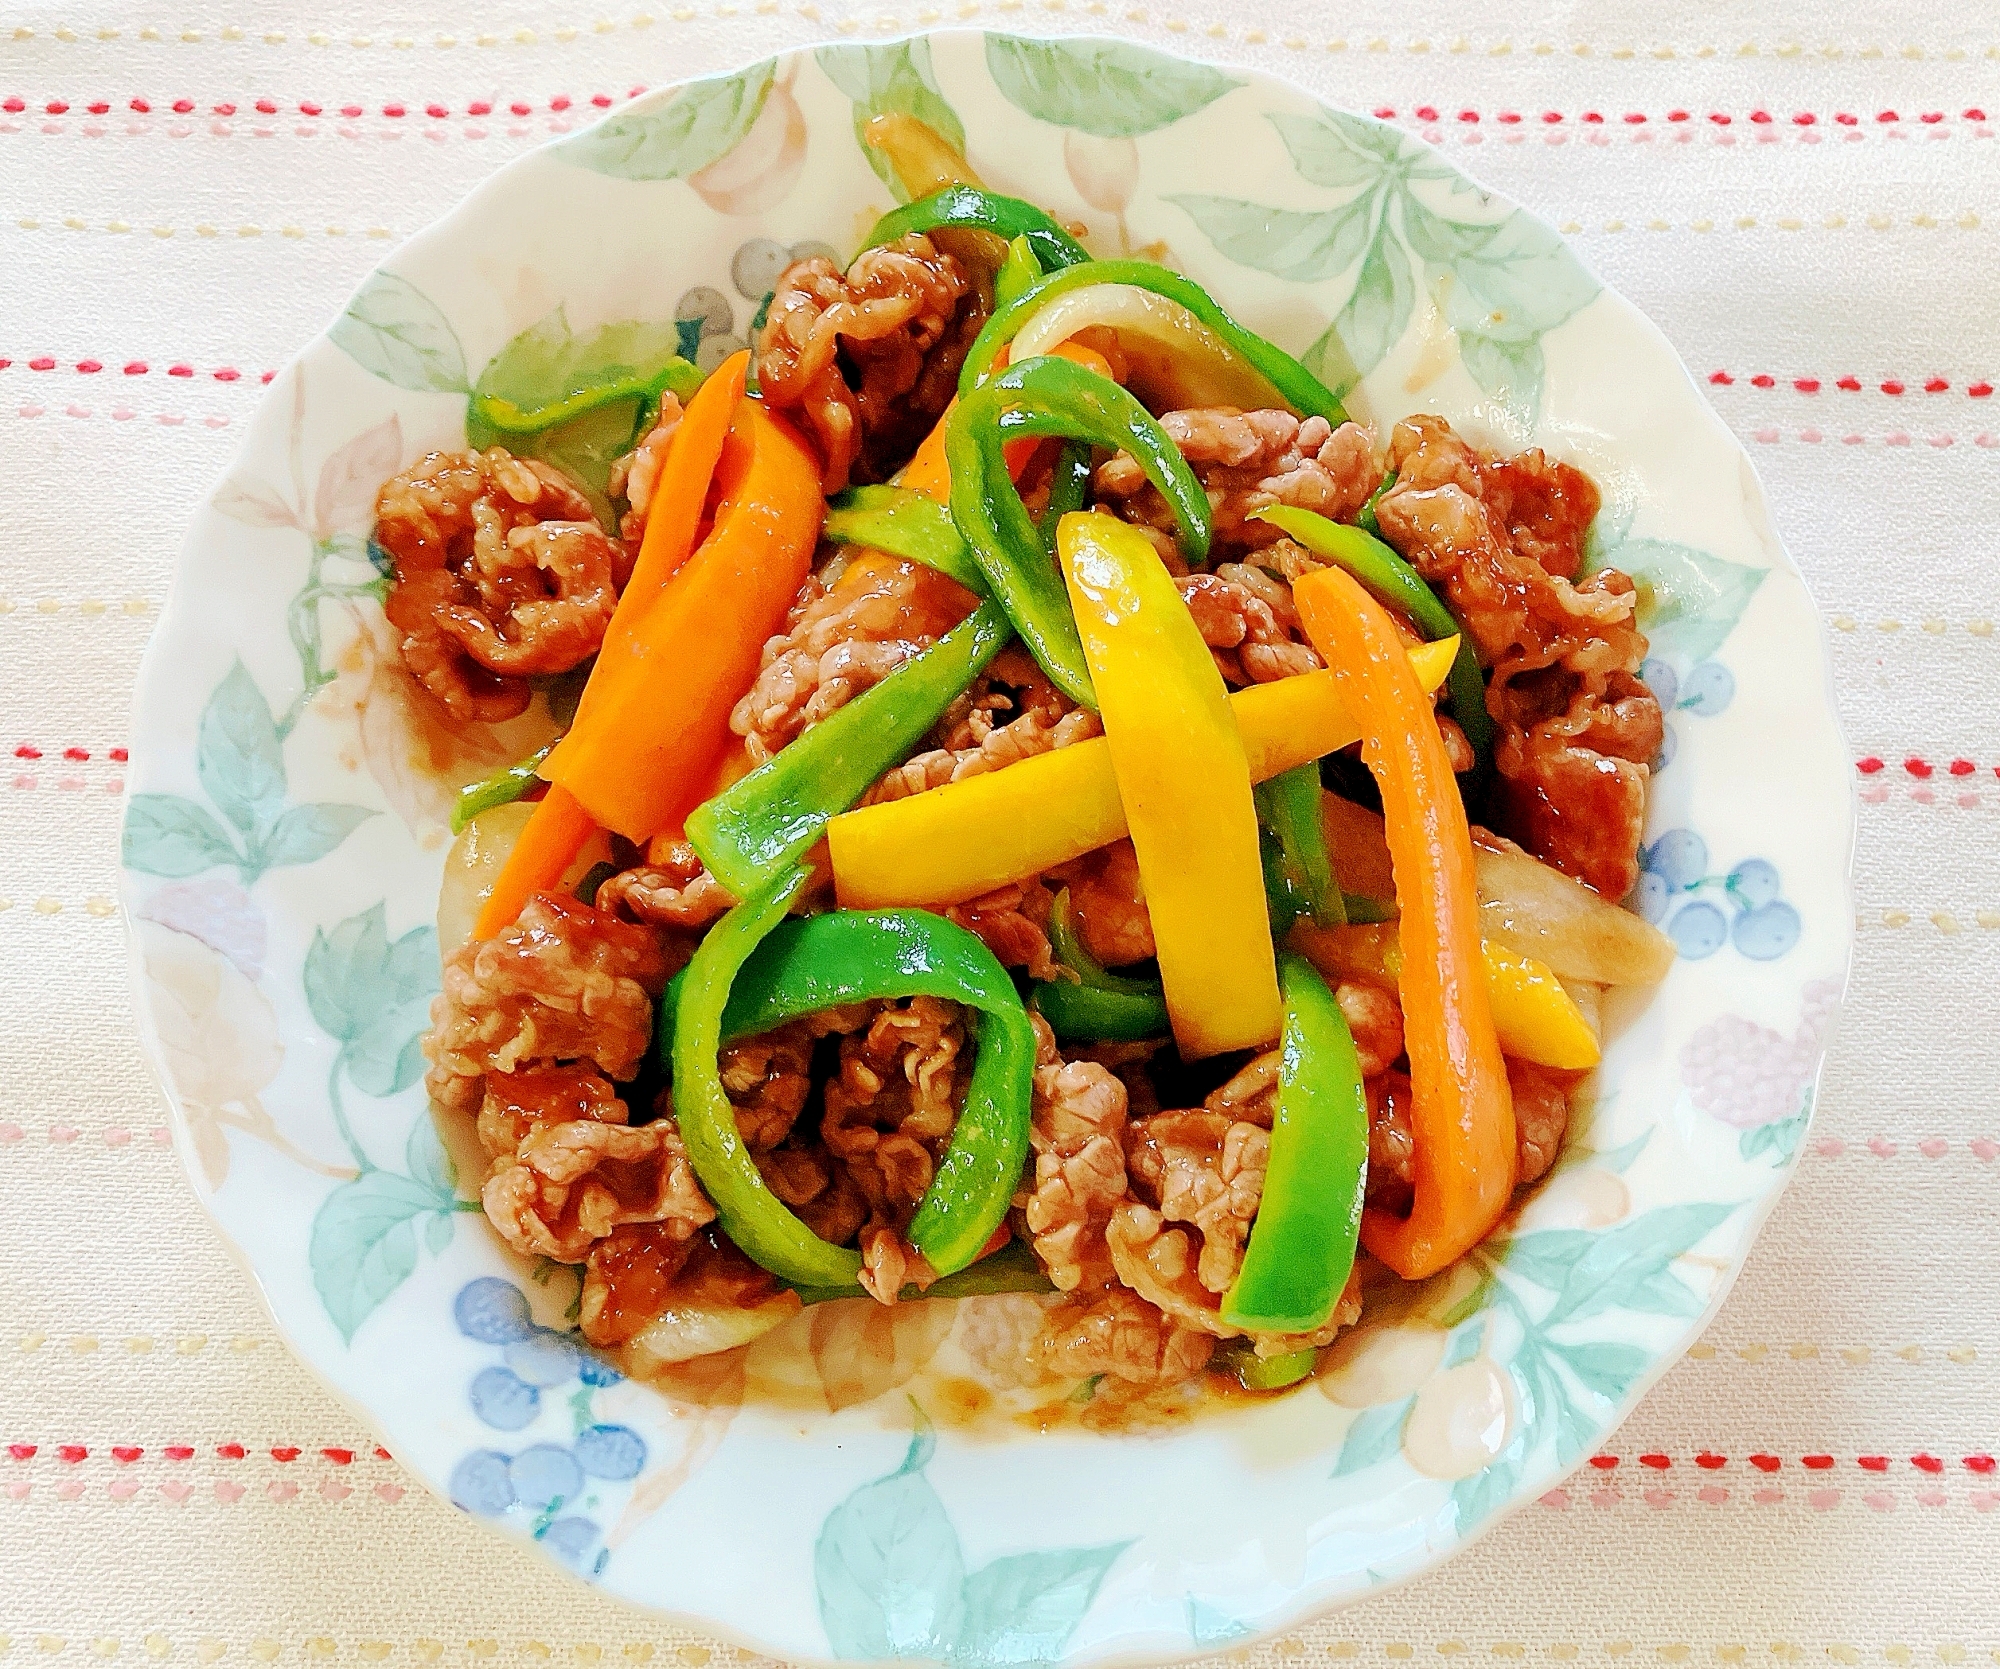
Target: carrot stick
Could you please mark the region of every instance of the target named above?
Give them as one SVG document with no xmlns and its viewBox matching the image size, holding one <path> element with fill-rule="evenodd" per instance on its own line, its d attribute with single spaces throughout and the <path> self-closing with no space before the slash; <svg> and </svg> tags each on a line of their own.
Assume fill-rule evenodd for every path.
<svg viewBox="0 0 2000 1669">
<path fill-rule="evenodd" d="M 744 349 L 720 364 L 692 398 L 671 441 L 654 490 L 640 551 L 606 639 L 609 649 L 622 620 L 628 625 L 696 548 L 696 531 L 730 425 L 744 394 L 749 356 Z"/>
<path fill-rule="evenodd" d="M 740 401 L 715 473 L 720 496 L 711 533 L 640 616 L 617 657 L 602 654 L 580 701 L 572 728 L 542 767 L 544 778 L 565 788 L 602 825 L 638 842 L 671 825 L 699 801 L 728 739 L 730 709 L 755 679 L 764 643 L 779 630 L 810 564 L 824 510 L 817 464 L 796 431 L 752 398 Z"/>
<path fill-rule="evenodd" d="M 473 933 L 474 939 L 487 940 L 515 921 L 531 895 L 555 887 L 598 825 L 565 788 L 552 785 L 522 830 L 478 916 Z"/>
</svg>

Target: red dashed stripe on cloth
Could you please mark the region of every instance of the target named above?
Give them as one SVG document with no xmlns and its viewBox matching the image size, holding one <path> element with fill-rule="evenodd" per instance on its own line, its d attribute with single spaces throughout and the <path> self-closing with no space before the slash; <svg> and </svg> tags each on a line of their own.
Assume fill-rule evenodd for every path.
<svg viewBox="0 0 2000 1669">
<path fill-rule="evenodd" d="M 1920 781 L 1930 780 L 1941 770 L 1953 778 L 1963 779 L 1983 774 L 1988 769 L 2000 777 L 2000 764 L 1982 767 L 1970 759 L 1956 757 L 1942 764 L 1936 764 L 1919 756 L 1910 756 L 1901 761 L 1898 768 L 1908 776 Z M 1875 777 L 1890 769 L 1889 762 L 1872 754 L 1856 761 L 1857 772 L 1864 777 Z"/>
<path fill-rule="evenodd" d="M 1451 110 L 1423 104 L 1402 112 L 1391 106 L 1377 106 L 1373 113 L 1379 120 L 1411 120 L 1428 124 L 1452 122 L 1470 126 L 1489 120 L 1504 127 L 1535 123 L 1553 126 L 1572 120 L 1588 126 L 1619 125 L 1638 127 L 1656 123 L 1673 126 L 1703 121 L 1718 127 L 1730 127 L 1740 120 L 1754 127 L 1785 125 L 1808 129 L 1819 125 L 1823 116 L 1812 111 L 1780 115 L 1759 107 L 1743 114 L 1714 111 L 1699 113 L 1677 108 L 1662 112 L 1606 112 L 1591 110 L 1569 115 L 1557 111 L 1525 112 L 1506 110 L 1485 113 L 1470 109 Z M 1945 111 L 1924 111 L 1907 119 L 1894 109 L 1881 109 L 1869 115 L 1837 110 L 1828 119 L 1837 126 L 1852 129 L 1869 122 L 1881 127 L 1900 126 L 1908 120 L 1924 127 L 1936 127 L 1952 119 Z M 1966 107 L 1959 118 L 1979 125 L 1989 120 L 1982 107 Z"/>
<path fill-rule="evenodd" d="M 74 1466 L 88 1460 L 93 1452 L 91 1446 L 79 1444 L 42 1445 L 37 1443 L 16 1441 L 6 1445 L 7 1458 L 22 1465 L 41 1456 Z M 337 1467 L 348 1467 L 358 1458 L 388 1461 L 393 1457 L 381 1446 L 346 1447 L 328 1446 L 316 1450 L 317 1457 Z M 97 1448 L 96 1454 L 107 1455 L 120 1466 L 134 1464 L 150 1452 L 141 1445 L 114 1444 Z M 194 1460 L 201 1451 L 189 1444 L 165 1444 L 155 1451 L 157 1458 L 176 1463 Z M 251 1451 L 242 1442 L 226 1442 L 213 1446 L 213 1454 L 222 1460 L 239 1461 L 249 1458 Z M 295 1445 L 273 1445 L 267 1451 L 271 1459 L 285 1465 L 295 1461 L 307 1452 Z"/>
<path fill-rule="evenodd" d="M 1877 1454 L 1855 1456 L 1852 1463 L 1866 1472 L 1881 1473 L 1905 1464 L 1926 1475 L 1942 1474 L 1952 1462 L 1925 1452 L 1903 1459 Z M 1956 1464 L 1974 1475 L 1985 1477 L 1996 1473 L 1996 1460 L 1991 1454 L 1980 1452 L 1959 1457 Z M 1795 1457 L 1794 1463 L 1811 1472 L 1827 1472 L 1845 1463 L 1830 1453 L 1813 1453 Z M 1787 1462 L 1781 1457 L 1764 1451 L 1737 1458 L 1763 1474 L 1778 1473 Z M 1706 1449 L 1689 1458 L 1702 1471 L 1721 1471 L 1733 1463 L 1730 1457 Z M 1670 1471 L 1676 1463 L 1673 1457 L 1657 1451 L 1632 1457 L 1640 1467 L 1653 1471 Z M 1626 1457 L 1598 1453 L 1587 1462 L 1591 1468 L 1608 1473 L 1619 1468 Z"/>
<path fill-rule="evenodd" d="M 20 760 L 34 762 L 51 756 L 49 752 L 31 742 L 22 742 L 13 749 L 13 757 Z M 72 745 L 60 750 L 59 758 L 69 762 L 84 763 L 93 759 L 92 751 Z M 103 757 L 111 763 L 124 764 L 129 761 L 129 750 L 122 746 L 103 751 Z"/>
<path fill-rule="evenodd" d="M 1862 380 L 1852 375 L 1843 376 L 1830 382 L 1811 376 L 1779 378 L 1765 372 L 1744 377 L 1719 369 L 1710 373 L 1707 380 L 1713 386 L 1732 386 L 1741 381 L 1752 387 L 1764 390 L 1784 386 L 1804 395 L 1815 395 L 1830 387 L 1844 392 L 1859 392 L 1866 386 Z M 1889 378 L 1872 385 L 1880 393 L 1895 397 L 1918 391 L 1931 394 L 1949 393 L 1955 386 L 1948 378 L 1933 376 L 1922 380 Z M 1964 385 L 1962 392 L 1970 398 L 1983 399 L 1994 394 L 1994 384 L 1982 378 Z"/>
<path fill-rule="evenodd" d="M 562 93 L 534 103 L 523 99 L 470 101 L 460 111 L 435 101 L 391 102 L 372 109 L 359 104 L 304 100 L 293 101 L 262 97 L 245 103 L 225 102 L 204 105 L 186 97 L 171 100 L 134 97 L 116 102 L 100 99 L 83 103 L 59 99 L 32 101 L 15 94 L 0 100 L 0 112 L 11 115 L 85 115 L 101 117 L 117 113 L 220 117 L 294 115 L 312 120 L 328 116 L 354 121 L 374 114 L 389 119 L 449 119 L 456 115 L 480 119 L 498 114 L 527 117 L 541 110 L 560 115 L 575 109 L 580 111 L 609 109 L 616 103 L 642 96 L 647 89 L 641 84 L 618 96 L 600 92 L 581 99 Z"/>
<path fill-rule="evenodd" d="M 533 101 L 521 98 L 471 101 L 459 109 L 434 100 L 393 101 L 376 106 L 318 100 L 279 100 L 270 96 L 206 104 L 188 98 L 162 99 L 31 100 L 17 94 L 0 99 L 0 111 L 10 115 L 107 116 L 113 113 L 195 115 L 223 117 L 296 115 L 310 119 L 332 116 L 353 120 L 374 114 L 389 120 L 449 119 L 458 115 L 477 118 L 503 114 L 525 117 L 544 110 L 551 113 L 607 109 L 619 101 L 642 96 L 646 87 L 635 86 L 621 96 L 600 92 L 581 98 L 564 93 Z M 1982 125 L 1989 119 L 1983 107 L 1904 113 L 1890 107 L 1873 111 L 1775 112 L 1758 106 L 1746 112 L 1696 111 L 1677 107 L 1655 112 L 1481 110 L 1423 104 L 1405 109 L 1380 105 L 1373 113 L 1380 119 L 1475 126 L 1487 121 L 1505 128 L 1530 124 L 1645 127 L 1650 125 L 1677 126 L 1699 123 L 1725 128 L 1741 123 L 1754 128 L 1790 127 L 1808 130 L 1827 123 L 1838 128 L 1937 128 L 1957 120 Z"/>
<path fill-rule="evenodd" d="M 114 368 L 95 358 L 61 362 L 51 355 L 39 355 L 27 359 L 0 357 L 0 372 L 14 367 L 40 373 L 61 371 L 88 376 L 95 376 L 113 370 L 127 377 L 140 377 L 155 374 L 155 368 L 145 361 L 133 360 Z M 268 385 L 277 373 L 273 369 L 251 373 L 227 366 L 201 370 L 182 362 L 163 367 L 165 376 L 180 379 L 201 378 L 227 384 L 254 377 L 257 382 Z"/>
</svg>

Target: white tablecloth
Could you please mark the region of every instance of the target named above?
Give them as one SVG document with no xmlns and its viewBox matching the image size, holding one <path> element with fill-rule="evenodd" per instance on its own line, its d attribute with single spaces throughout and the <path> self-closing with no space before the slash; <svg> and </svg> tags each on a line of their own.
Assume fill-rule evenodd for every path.
<svg viewBox="0 0 2000 1669">
<path fill-rule="evenodd" d="M 131 1017 L 113 877 L 130 688 L 192 507 L 230 458 L 265 377 L 330 317 L 369 266 L 507 159 L 638 87 L 714 70 L 790 44 L 961 21 L 1021 31 L 1093 28 L 1294 77 L 1330 100 L 1391 116 L 1571 234 L 1585 259 L 1661 323 L 1764 472 L 1777 524 L 1827 612 L 1842 717 L 1863 779 L 1854 985 L 1799 1174 L 1715 1328 L 1569 1490 L 1510 1519 L 1440 1574 L 1260 1649 L 1254 1656 L 1728 1663 L 2000 1663 L 2000 1145 L 1993 990 L 2000 985 L 2000 581 L 2000 413 L 1994 271 L 2000 216 L 2000 19 L 1939 1 L 1683 6 L 1514 0 L 1472 5 L 977 3 L 886 8 L 751 0 L 511 0 L 499 7 L 151 0 L 142 8 L 36 0 L 0 18 L 0 863 L 0 1654 L 11 1663 L 707 1663 L 712 1651 L 565 1581 L 418 1490 L 284 1350 L 182 1182 Z"/>
</svg>

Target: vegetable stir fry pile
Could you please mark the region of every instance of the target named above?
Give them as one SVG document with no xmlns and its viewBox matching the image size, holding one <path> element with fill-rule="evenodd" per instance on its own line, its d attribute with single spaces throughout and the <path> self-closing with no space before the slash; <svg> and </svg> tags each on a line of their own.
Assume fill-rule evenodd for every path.
<svg viewBox="0 0 2000 1669">
<path fill-rule="evenodd" d="M 446 971 L 427 1045 L 434 1100 L 477 1128 L 490 1220 L 515 1249 L 583 1267 L 582 1330 L 644 1371 L 743 1346 L 810 1304 L 853 1295 L 886 1305 L 997 1290 L 1047 1293 L 1025 1352 L 1049 1380 L 1146 1392 L 1212 1371 L 1265 1391 L 1297 1381 L 1361 1308 L 1361 1266 L 1421 1281 L 1477 1246 L 1559 1151 L 1573 1090 L 1599 1058 L 1601 992 L 1662 977 L 1672 952 L 1620 902 L 1630 886 L 1661 715 L 1635 673 L 1645 649 L 1627 576 L 1583 569 L 1595 487 L 1542 453 L 1494 459 L 1430 416 L 1370 430 L 1288 352 L 1243 327 L 1197 282 L 1142 260 L 1097 258 L 1038 207 L 957 178 L 886 217 L 846 269 L 815 255 L 781 275 L 753 345 L 702 377 L 684 362 L 477 416 L 512 444 L 626 399 L 642 414 L 611 482 L 615 527 L 555 465 L 505 450 L 429 455 L 381 488 L 377 537 L 395 570 L 388 611 L 410 670 L 455 723 L 505 723 L 566 677 L 571 717 L 540 751 L 464 790 L 440 916 Z"/>
</svg>

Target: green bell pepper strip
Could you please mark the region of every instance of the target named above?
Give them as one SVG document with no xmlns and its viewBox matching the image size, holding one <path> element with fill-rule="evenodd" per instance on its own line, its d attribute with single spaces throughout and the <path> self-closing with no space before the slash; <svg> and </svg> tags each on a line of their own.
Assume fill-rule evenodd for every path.
<svg viewBox="0 0 2000 1669">
<path fill-rule="evenodd" d="M 1290 918 L 1307 915 L 1319 926 L 1346 925 L 1344 895 L 1335 880 L 1321 816 L 1321 784 L 1317 760 L 1295 767 L 1255 785 L 1253 793 L 1260 822 L 1276 844 L 1279 858 L 1279 878 Z"/>
<path fill-rule="evenodd" d="M 927 495 L 889 484 L 848 488 L 830 500 L 821 535 L 834 542 L 877 549 L 897 558 L 920 563 L 944 574 L 983 598 L 989 592 L 986 578 L 970 556 L 946 508 Z"/>
<path fill-rule="evenodd" d="M 610 381 L 589 381 L 549 401 L 527 409 L 499 395 L 473 393 L 472 412 L 492 429 L 512 435 L 533 434 L 612 403 L 632 398 L 642 401 L 642 411 L 655 414 L 663 392 L 672 392 L 683 401 L 692 396 L 704 379 L 697 366 L 676 355 L 655 370 L 643 374 L 634 369 Z"/>
<path fill-rule="evenodd" d="M 855 804 L 877 778 L 905 757 L 1013 635 L 1000 606 L 989 600 L 941 639 L 797 738 L 770 760 L 695 809 L 686 819 L 686 834 L 712 875 L 740 899 L 751 892 L 776 870 L 798 858 L 820 840 L 828 820 Z"/>
<path fill-rule="evenodd" d="M 943 1276 L 972 1265 L 1004 1218 L 1026 1162 L 1036 1041 L 1025 1007 L 1003 966 L 976 936 L 937 915 L 918 910 L 837 912 L 780 922 L 806 871 L 784 871 L 716 924 L 663 1001 L 660 1047 L 672 1063 L 674 1108 L 691 1160 L 731 1239 L 760 1266 L 801 1287 L 846 1287 L 858 1280 L 860 1255 L 822 1242 L 769 1191 L 744 1147 L 716 1068 L 716 1052 L 733 1038 L 765 1032 L 801 1015 L 870 999 L 929 995 L 958 1001 L 973 1011 L 975 1061 L 952 1137 L 907 1232 L 911 1245 Z"/>
<path fill-rule="evenodd" d="M 1246 1390 L 1265 1391 L 1283 1389 L 1306 1377 L 1317 1364 L 1318 1351 L 1311 1348 L 1270 1357 L 1258 1357 L 1248 1340 L 1224 1341 L 1216 1353 L 1213 1364 L 1230 1370 Z"/>
<path fill-rule="evenodd" d="M 963 364 L 959 384 L 962 396 L 985 380 L 998 353 L 1043 305 L 1060 295 L 1090 284 L 1123 284 L 1145 289 L 1178 303 L 1264 377 L 1299 415 L 1321 415 L 1337 427 L 1348 418 L 1339 398 L 1293 356 L 1233 320 L 1198 283 L 1153 263 L 1137 259 L 1099 260 L 1050 272 L 1013 303 L 997 308 L 983 326 Z"/>
<path fill-rule="evenodd" d="M 1384 603 L 1403 612 L 1432 642 L 1456 634 L 1461 641 L 1447 683 L 1453 714 L 1480 762 L 1490 757 L 1494 726 L 1485 703 L 1485 686 L 1470 635 L 1434 591 L 1398 553 L 1371 533 L 1293 506 L 1271 505 L 1251 513 L 1251 517 L 1275 525 L 1307 549 L 1338 564 Z"/>
<path fill-rule="evenodd" d="M 1054 553 L 1056 530 L 1063 516 L 1083 508 L 1092 475 L 1092 449 L 1084 442 L 1072 440 L 1064 443 L 1051 473 L 1049 496 L 1038 526 L 1044 549 Z"/>
<path fill-rule="evenodd" d="M 1049 1293 L 1056 1290 L 1030 1248 L 1019 1242 L 1011 1242 L 952 1275 L 944 1276 L 925 1287 L 904 1286 L 898 1302 L 991 1295 L 1001 1293 Z M 794 1287 L 805 1305 L 868 1296 L 858 1282 L 844 1287 Z"/>
<path fill-rule="evenodd" d="M 552 740 L 528 758 L 507 767 L 482 780 L 463 786 L 458 790 L 450 822 L 453 835 L 462 833 L 471 820 L 484 812 L 516 801 L 538 784 L 538 769 L 556 745 Z"/>
<path fill-rule="evenodd" d="M 910 232 L 927 233 L 942 227 L 962 227 L 989 232 L 1010 243 L 1017 237 L 1025 237 L 1041 268 L 1048 272 L 1089 261 L 1087 253 L 1045 211 L 1028 202 L 964 184 L 952 184 L 889 213 L 878 222 L 865 241 L 864 247 L 878 247 Z"/>
<path fill-rule="evenodd" d="M 1037 981 L 1031 988 L 1031 1000 L 1061 1040 L 1069 1041 L 1137 1041 L 1166 1036 L 1170 1028 L 1162 986 L 1157 979 L 1145 980 L 1110 973 L 1086 950 L 1077 933 L 1069 890 L 1059 890 L 1050 914 L 1049 935 L 1054 957 L 1078 976 L 1075 980 Z"/>
<path fill-rule="evenodd" d="M 996 306 L 1006 305 L 1022 294 L 1043 276 L 1044 271 L 1026 235 L 1022 234 L 1010 240 L 1007 256 L 996 273 L 994 283 Z"/>
<path fill-rule="evenodd" d="M 1285 1003 L 1278 1095 L 1263 1194 L 1237 1278 L 1224 1297 L 1220 1312 L 1225 1323 L 1251 1332 L 1306 1333 L 1325 1324 L 1352 1273 L 1364 1201 L 1369 1128 L 1367 1099 L 1354 1042 L 1336 999 L 1318 973 L 1300 955 L 1280 955 L 1280 980 Z"/>
<path fill-rule="evenodd" d="M 1028 436 L 1059 436 L 1128 451 L 1172 508 L 1179 528 L 1179 545 L 1192 563 L 1206 559 L 1212 526 L 1208 496 L 1158 423 L 1128 391 L 1088 368 L 1054 356 L 1036 356 L 1014 365 L 956 402 L 947 421 L 946 455 L 951 477 L 950 510 L 961 537 L 1026 645 L 1059 689 L 1094 711 L 1096 700 L 1062 576 L 1009 477 L 1002 448 L 1007 440 Z"/>
<path fill-rule="evenodd" d="M 1380 538 L 1380 528 L 1376 513 L 1376 507 L 1379 501 L 1395 482 L 1396 473 L 1393 469 L 1386 472 L 1382 480 L 1371 494 L 1355 517 L 1355 524 L 1371 535 Z"/>
</svg>

